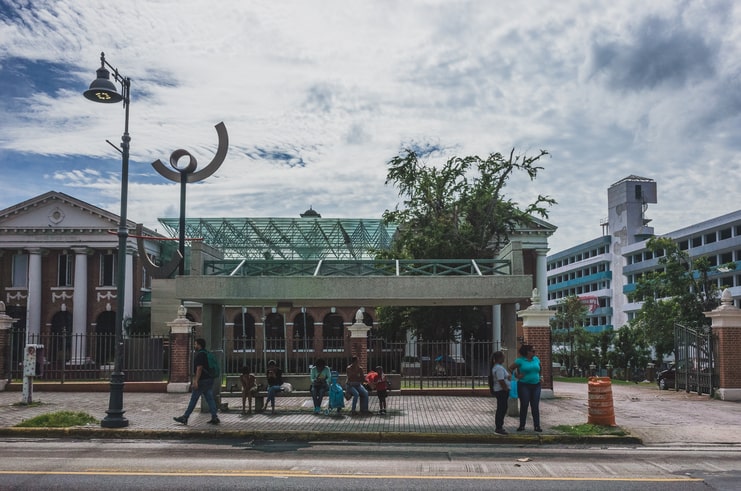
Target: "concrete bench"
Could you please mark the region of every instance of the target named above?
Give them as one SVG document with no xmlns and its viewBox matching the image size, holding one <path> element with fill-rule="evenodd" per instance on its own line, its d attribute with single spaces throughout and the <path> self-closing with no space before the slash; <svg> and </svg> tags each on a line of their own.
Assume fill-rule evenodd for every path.
<svg viewBox="0 0 741 491">
<path fill-rule="evenodd" d="M 278 393 L 278 397 L 294 397 L 311 398 L 311 393 L 310 389 L 311 383 L 310 376 L 305 374 L 285 374 L 282 376 L 284 383 L 290 383 L 294 389 L 290 392 L 282 392 Z M 228 375 L 226 378 L 226 386 L 221 390 L 221 399 L 232 397 L 241 397 L 241 384 L 239 375 Z M 253 395 L 254 401 L 255 411 L 260 412 L 264 410 L 265 402 L 267 395 L 267 381 L 266 377 L 263 373 L 262 375 L 256 375 L 256 384 L 261 385 L 261 389 Z M 397 374 L 386 374 L 392 388 L 389 394 L 396 395 L 401 395 L 400 387 L 401 375 Z M 339 376 L 340 383 L 344 386 L 345 382 L 345 374 Z M 370 395 L 375 394 L 372 391 Z"/>
</svg>

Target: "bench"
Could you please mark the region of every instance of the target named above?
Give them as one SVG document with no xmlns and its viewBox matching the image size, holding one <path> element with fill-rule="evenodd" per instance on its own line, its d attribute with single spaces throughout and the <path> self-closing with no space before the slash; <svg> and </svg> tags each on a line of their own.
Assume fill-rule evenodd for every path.
<svg viewBox="0 0 741 491">
<path fill-rule="evenodd" d="M 283 374 L 283 379 L 284 383 L 290 383 L 294 389 L 290 392 L 280 392 L 277 397 L 294 397 L 311 398 L 311 393 L 310 389 L 311 383 L 310 376 L 305 374 Z M 239 375 L 227 375 L 226 380 L 226 385 L 221 392 L 221 398 L 238 397 L 241 399 L 241 384 Z M 256 384 L 261 385 L 261 389 L 254 394 L 254 403 L 256 412 L 262 412 L 265 408 L 265 399 L 267 396 L 267 380 L 264 374 L 256 375 Z M 389 394 L 396 395 L 401 395 L 400 385 L 401 379 L 401 374 L 386 374 L 392 388 Z M 341 373 L 339 380 L 344 388 L 345 375 Z M 368 395 L 374 395 L 373 391 Z"/>
</svg>

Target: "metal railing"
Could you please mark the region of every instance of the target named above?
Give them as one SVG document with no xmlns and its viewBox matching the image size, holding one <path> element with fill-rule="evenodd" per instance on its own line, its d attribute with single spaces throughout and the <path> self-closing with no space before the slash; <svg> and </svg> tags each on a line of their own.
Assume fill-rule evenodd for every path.
<svg viewBox="0 0 741 491">
<path fill-rule="evenodd" d="M 64 333 L 32 334 L 27 337 L 24 330 L 12 330 L 9 357 L 9 379 L 23 379 L 24 348 L 26 344 L 43 345 L 43 350 L 37 354 L 37 366 L 40 372 L 35 378 L 39 380 L 62 381 L 90 381 L 109 380 L 113 369 L 113 361 L 115 349 L 115 334 L 70 334 Z M 156 381 L 167 380 L 169 372 L 169 336 L 128 336 L 123 341 L 123 363 L 122 368 L 126 381 Z"/>
<path fill-rule="evenodd" d="M 368 342 L 367 363 L 366 371 L 381 365 L 386 373 L 398 373 L 402 375 L 402 388 L 413 389 L 448 388 L 474 388 L 486 386 L 491 354 L 501 347 L 490 341 L 475 341 L 443 342 L 421 341 L 410 343 L 370 338 Z M 264 373 L 268 360 L 274 360 L 287 373 L 307 373 L 316 359 L 323 358 L 331 369 L 344 373 L 351 356 L 349 339 L 312 339 L 287 342 L 283 339 L 233 339 L 225 338 L 223 348 L 223 374 L 234 375 L 241 373 L 243 367 L 254 373 Z M 254 347 L 244 349 L 245 345 Z"/>
</svg>

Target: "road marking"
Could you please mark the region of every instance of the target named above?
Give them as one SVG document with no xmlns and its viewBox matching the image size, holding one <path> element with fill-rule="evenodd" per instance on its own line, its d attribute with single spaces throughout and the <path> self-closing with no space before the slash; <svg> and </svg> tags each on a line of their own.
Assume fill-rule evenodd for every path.
<svg viewBox="0 0 741 491">
<path fill-rule="evenodd" d="M 188 471 L 178 472 L 97 470 L 81 471 L 31 471 L 9 470 L 7 471 L 0 471 L 0 475 L 55 475 L 116 476 L 205 477 L 282 477 L 366 479 L 466 480 L 480 480 L 507 481 L 511 480 L 544 481 L 604 482 L 616 481 L 621 482 L 644 482 L 648 483 L 685 482 L 702 482 L 704 479 L 681 476 L 661 478 L 617 477 L 602 478 L 598 477 L 564 477 L 510 476 L 436 476 L 404 475 L 323 474 L 311 473 L 307 471 L 275 470 L 236 471 L 220 471 L 206 470 L 199 472 Z"/>
</svg>

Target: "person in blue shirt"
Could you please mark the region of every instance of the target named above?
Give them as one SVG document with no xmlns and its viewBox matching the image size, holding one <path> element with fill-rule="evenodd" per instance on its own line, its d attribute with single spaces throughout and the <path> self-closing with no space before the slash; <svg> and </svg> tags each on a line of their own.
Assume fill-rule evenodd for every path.
<svg viewBox="0 0 741 491">
<path fill-rule="evenodd" d="M 517 431 L 524 431 L 527 417 L 528 407 L 530 407 L 535 431 L 541 433 L 539 405 L 541 394 L 541 365 L 539 360 L 532 345 L 522 345 L 519 350 L 520 355 L 510 367 L 517 380 L 518 396 L 520 401 L 519 424 Z"/>
</svg>

